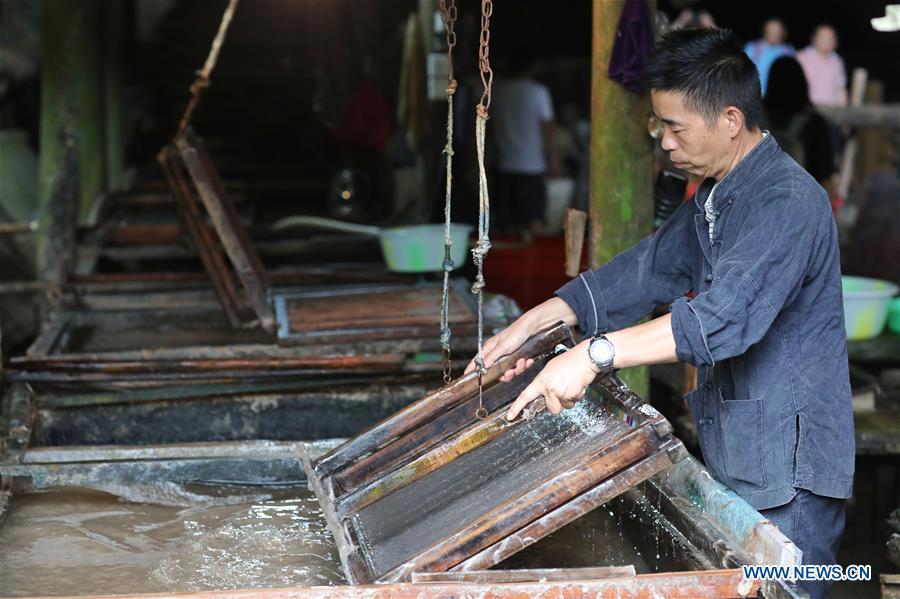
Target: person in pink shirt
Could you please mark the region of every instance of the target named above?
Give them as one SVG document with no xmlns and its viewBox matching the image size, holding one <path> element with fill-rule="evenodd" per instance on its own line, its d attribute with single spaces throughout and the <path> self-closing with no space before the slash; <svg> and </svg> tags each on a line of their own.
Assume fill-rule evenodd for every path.
<svg viewBox="0 0 900 599">
<path fill-rule="evenodd" d="M 823 23 L 816 28 L 811 39 L 811 45 L 798 52 L 796 58 L 801 65 L 809 85 L 810 100 L 813 104 L 827 106 L 845 106 L 847 102 L 847 96 L 846 85 L 847 81 L 844 63 L 836 51 L 838 40 L 836 32 L 832 26 Z"/>
</svg>

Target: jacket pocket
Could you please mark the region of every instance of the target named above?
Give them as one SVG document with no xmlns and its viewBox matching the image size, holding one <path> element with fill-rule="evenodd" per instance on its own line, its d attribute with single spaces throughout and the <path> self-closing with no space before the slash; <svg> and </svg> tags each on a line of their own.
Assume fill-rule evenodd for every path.
<svg viewBox="0 0 900 599">
<path fill-rule="evenodd" d="M 764 488 L 767 484 L 764 468 L 762 440 L 762 399 L 724 400 L 720 394 L 720 401 L 722 425 L 721 431 L 724 451 L 724 468 L 736 491 Z"/>
</svg>

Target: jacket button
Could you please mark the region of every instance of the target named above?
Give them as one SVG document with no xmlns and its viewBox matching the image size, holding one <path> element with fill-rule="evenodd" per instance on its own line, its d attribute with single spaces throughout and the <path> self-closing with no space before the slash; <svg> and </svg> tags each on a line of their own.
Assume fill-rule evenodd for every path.
<svg viewBox="0 0 900 599">
<path fill-rule="evenodd" d="M 713 386 L 712 383 L 708 382 L 704 382 L 702 386 L 704 390 L 708 390 L 706 391 L 712 390 Z"/>
<path fill-rule="evenodd" d="M 706 282 L 712 282 L 714 278 L 713 274 L 709 273 L 711 274 L 707 274 L 705 277 Z"/>
</svg>

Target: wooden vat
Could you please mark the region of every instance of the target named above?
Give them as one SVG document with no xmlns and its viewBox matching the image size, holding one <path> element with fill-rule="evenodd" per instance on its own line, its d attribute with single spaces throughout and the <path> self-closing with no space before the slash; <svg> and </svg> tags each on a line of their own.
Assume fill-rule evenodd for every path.
<svg viewBox="0 0 900 599">
<path fill-rule="evenodd" d="M 688 570 L 638 574 L 631 568 L 566 567 L 573 556 L 555 551 L 547 556 L 548 566 L 521 570 L 451 571 L 414 571 L 411 582 L 327 587 L 300 587 L 178 594 L 182 597 L 441 597 L 465 595 L 500 597 L 720 597 L 801 597 L 805 595 L 785 583 L 744 581 L 737 566 L 747 563 L 799 564 L 799 553 L 775 528 L 733 493 L 713 481 L 695 460 L 688 458 L 650 478 L 646 484 L 626 491 L 630 501 L 661 505 L 662 523 L 644 522 L 643 527 L 674 528 L 687 539 L 691 553 Z M 41 448 L 5 452 L 0 463 L 4 492 L 0 494 L 0 523 L 16 493 L 71 486 L 103 489 L 117 485 L 144 485 L 165 482 L 181 484 L 296 485 L 303 482 L 306 473 L 300 455 L 316 461 L 341 443 L 341 439 L 301 443 L 257 441 L 234 443 L 203 443 L 172 445 Z M 667 499 L 660 503 L 654 493 L 662 489 Z M 536 542 L 528 550 L 539 551 L 543 541 Z M 567 526 L 555 534 L 564 535 L 572 528 Z"/>
<path fill-rule="evenodd" d="M 561 485 L 535 482 L 510 502 L 493 499 L 500 506 L 485 514 L 469 514 L 460 527 L 471 534 L 473 521 L 485 525 L 473 536 L 453 531 L 449 538 L 460 559 L 434 560 L 435 552 L 421 551 L 402 570 L 408 582 L 330 587 L 305 587 L 207 593 L 202 596 L 340 597 L 373 596 L 441 597 L 463 593 L 491 596 L 668 597 L 803 597 L 789 585 L 769 581 L 761 588 L 753 581 L 743 581 L 736 567 L 746 563 L 799 564 L 800 554 L 775 528 L 732 492 L 713 480 L 693 458 L 681 458 L 680 443 L 668 437 L 665 423 L 616 380 L 607 378 L 596 384 L 597 397 L 611 406 L 617 429 L 627 434 L 584 468 L 573 463 Z M 338 513 L 357 514 L 427 480 L 429 467 L 436 473 L 457 462 L 453 448 L 476 451 L 552 416 L 542 413 L 508 426 L 491 419 L 472 423 L 471 412 L 476 405 L 471 380 L 462 380 L 448 393 L 426 394 L 423 388 L 408 391 L 433 400 L 416 402 L 401 411 L 403 426 L 391 417 L 350 441 L 312 441 L 329 431 L 291 429 L 291 420 L 276 412 L 269 429 L 306 442 L 255 441 L 160 444 L 151 434 L 205 427 L 204 414 L 184 409 L 204 403 L 193 396 L 163 398 L 168 389 L 128 390 L 130 415 L 146 406 L 150 415 L 167 400 L 173 404 L 168 418 L 135 422 L 129 432 L 148 431 L 142 446 L 110 444 L 93 446 L 28 446 L 41 435 L 28 428 L 35 414 L 58 419 L 79 411 L 78 401 L 87 401 L 91 409 L 116 409 L 123 391 L 100 395 L 46 395 L 35 403 L 26 384 L 13 384 L 11 397 L 6 397 L 6 443 L 0 463 L 0 519 L 15 493 L 50 487 L 106 487 L 155 483 L 298 484 L 312 471 L 311 486 L 334 493 L 330 523 L 339 522 Z M 660 519 L 640 526 L 674 531 L 690 553 L 681 566 L 689 570 L 641 574 L 568 568 L 576 562 L 537 539 L 554 530 L 554 537 L 576 534 L 575 524 L 603 510 L 590 510 L 618 494 L 626 503 L 655 505 Z M 230 390 L 240 401 L 258 402 L 250 411 L 291 399 L 292 391 L 278 392 L 256 384 Z M 515 555 L 524 547 L 531 552 L 551 551 L 547 564 L 511 572 L 482 569 Z M 570 339 L 564 326 L 531 341 L 523 351 L 544 361 Z M 495 370 L 488 374 L 484 402 L 495 413 L 503 407 Z M 95 413 L 94 426 L 121 429 L 113 411 Z M 650 442 L 658 451 L 645 454 L 628 449 L 635 438 Z M 228 394 L 228 388 L 205 385 L 191 393 Z M 295 420 L 342 421 L 320 413 Z M 597 477 L 608 465 L 619 470 L 613 477 Z M 380 500 L 368 493 L 378 487 L 387 492 Z M 480 497 L 475 512 L 491 507 Z M 494 437 L 483 444 L 476 430 Z M 401 446 L 416 448 L 410 453 L 397 451 Z M 408 469 L 411 464 L 425 465 L 424 470 Z M 416 504 L 408 504 L 410 514 L 416 516 Z M 243 427 L 242 422 L 230 421 L 229 426 Z M 393 393 L 386 389 L 382 401 Z M 496 518 L 505 509 L 506 519 Z"/>
</svg>

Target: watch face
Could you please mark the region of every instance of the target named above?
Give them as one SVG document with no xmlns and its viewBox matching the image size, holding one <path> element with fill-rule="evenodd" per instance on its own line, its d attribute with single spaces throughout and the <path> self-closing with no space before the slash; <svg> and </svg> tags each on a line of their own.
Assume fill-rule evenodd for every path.
<svg viewBox="0 0 900 599">
<path fill-rule="evenodd" d="M 599 365 L 609 364 L 613 359 L 613 354 L 614 350 L 612 345 L 607 339 L 598 339 L 590 344 L 590 354 L 593 361 Z"/>
</svg>

